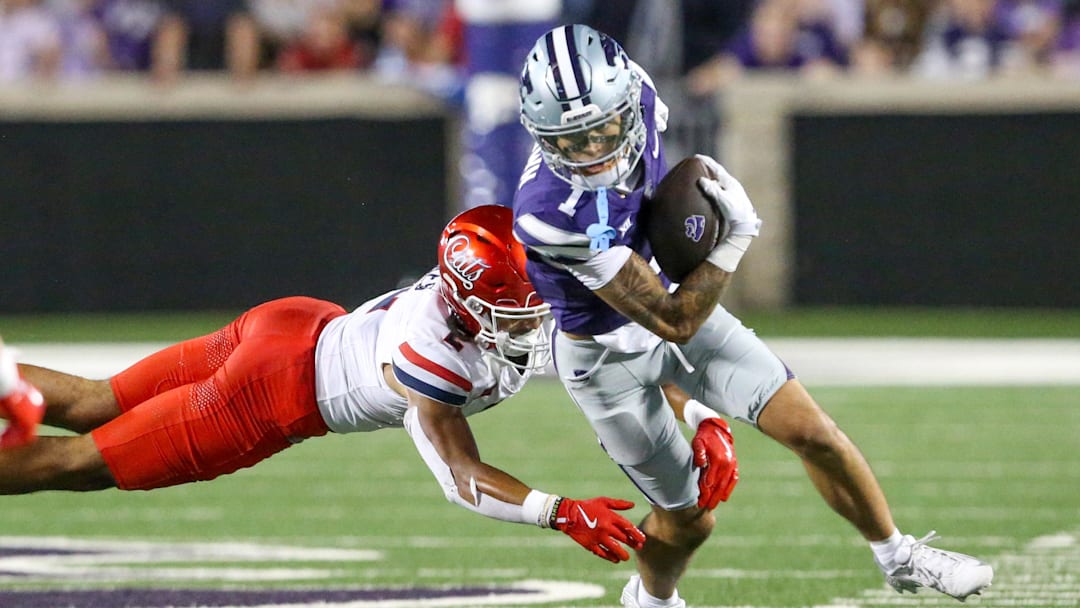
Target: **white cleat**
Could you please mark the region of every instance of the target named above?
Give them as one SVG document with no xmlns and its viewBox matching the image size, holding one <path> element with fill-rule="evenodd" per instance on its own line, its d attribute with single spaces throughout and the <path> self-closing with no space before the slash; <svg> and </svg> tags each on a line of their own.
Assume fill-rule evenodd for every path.
<svg viewBox="0 0 1080 608">
<path fill-rule="evenodd" d="M 929 546 L 928 543 L 939 538 L 934 530 L 918 540 L 908 534 L 904 538 L 905 545 L 910 548 L 910 556 L 907 562 L 885 575 L 886 582 L 900 593 L 908 591 L 914 594 L 919 587 L 928 587 L 961 601 L 973 594 L 977 595 L 992 584 L 993 572 L 992 566 L 973 557 L 961 553 L 944 550 Z"/>
<path fill-rule="evenodd" d="M 642 608 L 638 600 L 638 591 L 641 586 L 640 575 L 632 575 L 623 590 L 620 599 L 621 605 L 625 608 Z M 680 598 L 676 603 L 671 604 L 670 608 L 686 608 L 686 602 Z"/>
</svg>

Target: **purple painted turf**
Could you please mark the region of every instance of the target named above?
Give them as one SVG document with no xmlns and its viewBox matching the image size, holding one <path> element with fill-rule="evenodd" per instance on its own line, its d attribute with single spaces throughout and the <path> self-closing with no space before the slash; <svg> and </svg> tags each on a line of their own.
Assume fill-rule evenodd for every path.
<svg viewBox="0 0 1080 608">
<path fill-rule="evenodd" d="M 360 601 L 461 598 L 495 595 L 507 597 L 533 594 L 537 591 L 488 586 L 454 588 L 352 589 L 326 589 L 232 590 L 200 589 L 118 589 L 35 591 L 0 591 L 0 605 L 23 608 L 53 608 L 60 606 L 67 608 L 137 608 L 246 606 L 250 607 L 279 604 L 332 604 Z"/>
</svg>

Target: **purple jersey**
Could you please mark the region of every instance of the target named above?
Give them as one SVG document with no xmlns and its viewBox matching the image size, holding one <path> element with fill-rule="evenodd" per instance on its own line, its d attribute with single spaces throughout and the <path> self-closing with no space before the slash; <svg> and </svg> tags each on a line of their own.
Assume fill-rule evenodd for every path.
<svg viewBox="0 0 1080 608">
<path fill-rule="evenodd" d="M 527 269 L 529 277 L 538 293 L 550 306 L 558 328 L 571 333 L 594 335 L 606 333 L 631 322 L 605 303 L 561 265 L 581 264 L 596 253 L 590 249 L 589 226 L 598 223 L 598 191 L 589 191 L 574 187 L 554 175 L 542 160 L 538 149 L 535 148 L 523 173 L 514 199 L 515 234 L 527 247 L 529 258 Z M 651 248 L 636 223 L 643 199 L 668 171 L 655 116 L 656 92 L 646 83 L 642 90 L 641 101 L 647 134 L 645 148 L 640 161 L 644 174 L 637 188 L 626 194 L 610 189 L 605 191 L 608 213 L 607 225 L 615 230 L 609 246 L 625 245 L 647 260 L 652 258 Z"/>
<path fill-rule="evenodd" d="M 995 20 L 1010 39 L 1017 39 L 1043 28 L 1054 21 L 1060 21 L 1063 16 L 1063 6 L 1061 0 L 1000 0 L 995 6 L 994 15 Z"/>
<path fill-rule="evenodd" d="M 149 69 L 152 42 L 164 13 L 164 6 L 160 0 L 100 0 L 94 4 L 92 11 L 105 33 L 114 69 L 122 70 L 143 71 Z"/>
<path fill-rule="evenodd" d="M 1058 45 L 1058 50 L 1069 52 L 1080 51 L 1080 15 L 1065 23 L 1059 36 Z"/>
<path fill-rule="evenodd" d="M 844 66 L 847 62 L 846 53 L 829 26 L 823 23 L 811 23 L 802 25 L 793 32 L 794 40 L 789 54 L 777 63 L 768 61 L 759 51 L 752 28 L 747 27 L 732 41 L 728 48 L 728 52 L 737 59 L 742 66 L 749 69 L 764 69 L 768 68 L 787 69 L 799 69 L 815 61 L 823 59 Z"/>
</svg>

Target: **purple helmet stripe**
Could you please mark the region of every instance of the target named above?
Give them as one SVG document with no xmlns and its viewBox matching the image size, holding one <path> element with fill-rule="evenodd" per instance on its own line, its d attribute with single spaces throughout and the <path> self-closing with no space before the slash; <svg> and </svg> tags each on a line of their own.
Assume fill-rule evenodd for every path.
<svg viewBox="0 0 1080 608">
<path fill-rule="evenodd" d="M 616 57 L 621 54 L 621 49 L 616 42 L 605 34 L 601 33 L 601 45 L 605 53 L 605 57 L 609 66 L 616 66 Z"/>
<path fill-rule="evenodd" d="M 591 101 L 588 93 L 590 89 L 584 78 L 581 68 L 581 62 L 577 59 L 579 54 L 573 34 L 573 26 L 569 25 L 565 26 L 567 47 L 575 80 L 579 94 L 581 94 L 581 101 L 583 105 L 588 105 Z"/>
<path fill-rule="evenodd" d="M 549 63 L 556 89 L 556 97 L 560 102 L 563 112 L 570 110 L 570 105 L 566 102 L 567 96 L 560 69 L 556 52 L 554 40 L 554 29 L 546 34 L 545 41 Z"/>
</svg>

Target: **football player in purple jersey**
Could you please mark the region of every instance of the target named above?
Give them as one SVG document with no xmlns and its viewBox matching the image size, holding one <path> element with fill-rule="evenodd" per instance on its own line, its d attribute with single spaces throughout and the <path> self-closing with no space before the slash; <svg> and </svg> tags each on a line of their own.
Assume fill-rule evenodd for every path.
<svg viewBox="0 0 1080 608">
<path fill-rule="evenodd" d="M 549 362 L 549 307 L 537 295 L 525 273 L 525 249 L 512 237 L 512 211 L 505 206 L 487 205 L 461 213 L 446 226 L 439 244 L 438 266 L 411 286 L 375 297 L 348 314 L 339 305 L 306 297 L 281 298 L 255 307 L 219 331 L 170 346 L 106 380 L 91 380 L 32 365 L 16 366 L 13 353 L 0 344 L 0 417 L 9 421 L 0 448 L 0 495 L 49 490 L 151 489 L 214 478 L 253 465 L 302 440 L 323 435 L 404 427 L 449 501 L 491 518 L 561 530 L 594 554 L 613 562 L 623 561 L 644 542 L 643 532 L 617 512 L 633 507 L 633 502 L 605 497 L 577 500 L 539 491 L 481 460 L 466 418 L 517 394 L 534 372 Z M 84 434 L 34 437 L 43 413 L 45 423 Z"/>
<path fill-rule="evenodd" d="M 598 436 L 601 444 L 653 507 L 640 526 L 648 540 L 636 552 L 637 572 L 626 585 L 620 598 L 626 607 L 685 606 L 676 586 L 696 549 L 708 538 L 715 524 L 716 486 L 709 471 L 725 459 L 722 414 L 755 427 L 796 453 L 824 500 L 863 535 L 887 581 L 900 592 L 926 586 L 961 600 L 991 584 L 992 567 L 972 557 L 928 546 L 933 533 L 918 540 L 897 530 L 880 486 L 859 450 L 810 396 L 792 372 L 743 324 L 717 302 L 762 223 L 740 183 L 711 158 L 703 156 L 717 179 L 700 178 L 697 186 L 722 212 L 727 224 L 724 237 L 711 254 L 674 289 L 651 264 L 650 246 L 637 223 L 639 211 L 667 170 L 661 139 L 668 113 L 649 77 L 612 38 L 585 25 L 559 26 L 539 38 L 527 56 L 520 87 L 521 121 L 536 142 L 515 194 L 515 236 L 528 247 L 528 274 L 539 295 L 550 305 L 557 329 L 553 344 L 555 366 L 561 381 Z M 666 404 L 663 387 L 670 382 L 682 387 L 694 399 Z M 680 419 L 696 432 L 692 442 L 687 442 L 677 424 Z"/>
</svg>

